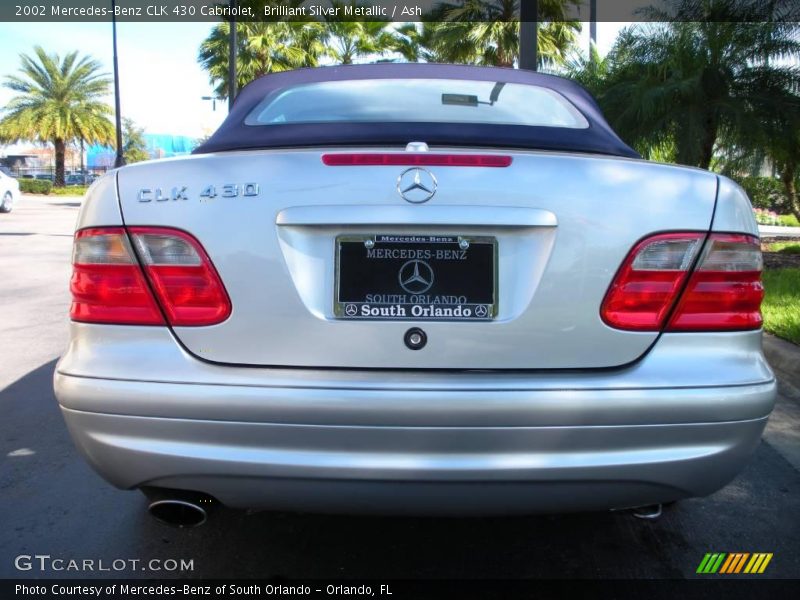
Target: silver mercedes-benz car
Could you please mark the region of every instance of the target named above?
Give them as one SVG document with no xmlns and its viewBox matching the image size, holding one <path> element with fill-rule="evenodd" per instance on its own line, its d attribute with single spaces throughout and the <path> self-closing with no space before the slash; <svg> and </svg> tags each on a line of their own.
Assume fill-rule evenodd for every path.
<svg viewBox="0 0 800 600">
<path fill-rule="evenodd" d="M 141 488 L 152 498 L 151 511 L 162 519 L 196 525 L 214 502 L 233 507 L 356 513 L 502 514 L 638 507 L 713 493 L 737 475 L 757 445 L 774 402 L 776 383 L 761 350 L 761 256 L 756 223 L 746 194 L 731 181 L 712 172 L 644 161 L 610 129 L 590 95 L 570 80 L 520 70 L 425 64 L 384 64 L 310 69 L 269 75 L 244 87 L 224 125 L 190 157 L 141 163 L 113 171 L 90 187 L 74 238 L 70 345 L 55 370 L 55 389 L 66 423 L 80 451 L 100 474 L 119 488 Z"/>
</svg>

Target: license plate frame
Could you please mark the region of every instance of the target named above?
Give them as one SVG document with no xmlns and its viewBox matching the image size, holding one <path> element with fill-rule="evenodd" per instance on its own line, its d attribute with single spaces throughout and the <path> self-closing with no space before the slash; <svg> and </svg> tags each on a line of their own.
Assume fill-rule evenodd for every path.
<svg viewBox="0 0 800 600">
<path fill-rule="evenodd" d="M 342 234 L 335 237 L 335 264 L 333 310 L 335 318 L 345 320 L 374 320 L 483 322 L 495 320 L 498 313 L 498 242 L 496 236 L 436 234 Z M 478 271 L 465 281 L 464 276 L 470 269 Z M 377 286 L 370 295 L 364 290 Z"/>
</svg>

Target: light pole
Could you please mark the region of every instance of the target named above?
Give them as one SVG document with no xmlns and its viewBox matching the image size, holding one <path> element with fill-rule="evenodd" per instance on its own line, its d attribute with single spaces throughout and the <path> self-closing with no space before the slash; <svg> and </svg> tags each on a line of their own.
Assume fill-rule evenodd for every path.
<svg viewBox="0 0 800 600">
<path fill-rule="evenodd" d="M 591 52 L 591 48 L 597 44 L 597 0 L 590 0 L 590 54 Z"/>
<path fill-rule="evenodd" d="M 113 61 L 114 83 L 115 105 L 116 148 L 114 167 L 119 168 L 125 164 L 122 143 L 122 124 L 120 104 L 119 79 L 117 51 L 117 40 L 115 10 L 116 4 L 116 0 L 112 0 L 112 26 L 113 48 Z"/>
<path fill-rule="evenodd" d="M 520 43 L 519 68 L 536 71 L 538 67 L 537 49 L 538 43 L 538 0 L 524 0 L 520 2 Z"/>
<path fill-rule="evenodd" d="M 230 0 L 231 15 L 230 26 L 229 49 L 229 64 L 228 73 L 229 77 L 228 84 L 228 108 L 231 112 L 237 91 L 237 30 L 235 12 L 237 4 L 237 0 Z"/>
<path fill-rule="evenodd" d="M 223 100 L 224 98 L 225 97 L 213 96 L 202 96 L 201 99 L 205 101 L 211 101 L 212 103 L 212 111 L 216 111 L 216 106 L 217 100 Z"/>
</svg>

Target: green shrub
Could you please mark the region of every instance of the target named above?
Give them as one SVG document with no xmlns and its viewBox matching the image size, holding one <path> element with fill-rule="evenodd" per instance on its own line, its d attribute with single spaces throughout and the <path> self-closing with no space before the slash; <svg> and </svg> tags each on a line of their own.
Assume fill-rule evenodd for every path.
<svg viewBox="0 0 800 600">
<path fill-rule="evenodd" d="M 52 194 L 62 196 L 84 196 L 89 186 L 73 185 L 69 186 L 62 187 L 60 188 L 55 186 L 52 190 Z"/>
<path fill-rule="evenodd" d="M 764 245 L 764 251 L 769 252 L 785 254 L 800 254 L 800 242 L 784 241 L 779 242 L 772 242 Z"/>
<path fill-rule="evenodd" d="M 787 215 L 781 215 L 777 218 L 780 225 L 785 226 L 796 227 L 800 227 L 800 222 L 796 216 L 792 214 Z"/>
<path fill-rule="evenodd" d="M 43 180 L 20 178 L 19 183 L 20 191 L 24 193 L 41 194 L 48 194 L 52 191 L 53 184 L 50 180 Z"/>
<path fill-rule="evenodd" d="M 778 213 L 784 213 L 789 212 L 788 202 L 783 185 L 779 180 L 771 177 L 744 177 L 737 182 L 744 188 L 748 195 L 754 208 L 759 208 L 774 211 Z"/>
</svg>

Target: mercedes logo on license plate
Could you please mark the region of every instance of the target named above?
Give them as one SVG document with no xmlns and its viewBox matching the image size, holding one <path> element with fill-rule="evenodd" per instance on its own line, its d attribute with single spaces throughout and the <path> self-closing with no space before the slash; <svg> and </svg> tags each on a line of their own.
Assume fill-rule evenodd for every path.
<svg viewBox="0 0 800 600">
<path fill-rule="evenodd" d="M 432 269 L 428 263 L 424 261 L 415 259 L 407 261 L 400 269 L 398 275 L 398 280 L 400 285 L 403 290 L 410 294 L 421 294 L 429 290 L 434 282 L 434 274 Z"/>
</svg>

